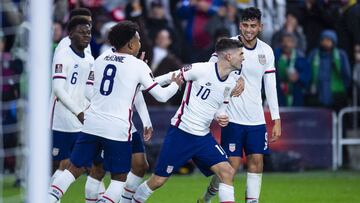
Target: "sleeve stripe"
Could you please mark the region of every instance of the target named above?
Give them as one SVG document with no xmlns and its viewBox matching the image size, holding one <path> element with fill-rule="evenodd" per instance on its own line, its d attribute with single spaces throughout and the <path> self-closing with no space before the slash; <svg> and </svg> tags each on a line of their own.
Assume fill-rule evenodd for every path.
<svg viewBox="0 0 360 203">
<path fill-rule="evenodd" d="M 53 76 L 53 79 L 66 79 L 66 77 L 64 76 Z"/>
<path fill-rule="evenodd" d="M 94 82 L 92 81 L 87 81 L 86 84 L 89 85 L 94 85 Z"/>
<path fill-rule="evenodd" d="M 213 56 L 218 57 L 217 53 L 214 53 L 210 56 Z"/>
<path fill-rule="evenodd" d="M 156 82 L 153 84 L 145 90 L 143 91 L 148 92 L 149 91 L 159 83 Z"/>
<path fill-rule="evenodd" d="M 276 72 L 275 68 L 274 70 L 271 70 L 265 71 L 265 74 L 274 73 Z"/>
</svg>

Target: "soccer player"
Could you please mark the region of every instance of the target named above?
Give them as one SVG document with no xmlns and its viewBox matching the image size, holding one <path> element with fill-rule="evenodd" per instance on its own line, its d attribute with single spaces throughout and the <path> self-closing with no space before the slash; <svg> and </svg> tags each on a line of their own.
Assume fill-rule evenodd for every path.
<svg viewBox="0 0 360 203">
<path fill-rule="evenodd" d="M 77 16 L 82 17 L 88 20 L 90 24 L 90 27 L 92 27 L 92 15 L 90 10 L 86 8 L 76 8 L 70 11 L 69 20 L 70 21 L 73 17 Z M 70 45 L 71 41 L 68 35 L 61 40 L 55 49 L 54 54 L 55 55 L 56 55 L 58 51 L 64 48 L 66 48 Z M 89 45 L 85 48 L 85 52 L 91 55 L 92 54 L 91 51 L 90 44 L 87 44 Z"/>
<path fill-rule="evenodd" d="M 172 75 L 172 82 L 168 87 L 164 88 L 160 87 L 154 80 L 150 69 L 147 64 L 135 57 L 138 53 L 141 46 L 137 25 L 129 21 L 123 21 L 114 26 L 109 33 L 108 37 L 111 44 L 114 48 L 105 52 L 96 59 L 94 73 L 96 79 L 94 85 L 94 95 L 91 99 L 91 105 L 86 112 L 84 126 L 71 155 L 71 162 L 70 167 L 54 180 L 50 189 L 49 202 L 53 203 L 60 199 L 66 191 L 72 182 L 84 172 L 85 168 L 90 166 L 94 158 L 103 150 L 104 158 L 104 169 L 111 172 L 111 181 L 109 186 L 99 202 L 119 202 L 124 186 L 126 178 L 131 166 L 131 145 L 132 113 L 134 98 L 141 84 L 154 98 L 161 102 L 165 102 L 175 94 L 183 81 L 181 75 Z"/>
<path fill-rule="evenodd" d="M 239 168 L 243 150 L 245 151 L 247 162 L 247 170 L 246 203 L 258 203 L 260 194 L 263 169 L 263 155 L 269 153 L 268 141 L 262 104 L 261 92 L 262 82 L 264 79 L 264 84 L 266 96 L 269 106 L 272 120 L 274 120 L 274 124 L 271 137 L 270 142 L 276 141 L 281 135 L 281 125 L 277 98 L 274 60 L 274 56 L 271 47 L 259 39 L 257 37 L 262 28 L 261 21 L 261 13 L 259 9 L 252 7 L 243 10 L 240 25 L 240 35 L 232 38 L 243 42 L 245 47 L 244 52 L 244 56 L 246 59 L 242 65 L 242 71 L 241 75 L 245 81 L 245 88 L 243 93 L 238 97 L 232 97 L 227 110 L 230 122 L 228 126 L 222 128 L 221 145 L 229 157 L 229 161 L 235 170 Z M 200 203 L 209 203 L 218 190 L 219 186 L 219 178 L 214 176 L 203 197 L 197 201 Z M 214 61 L 219 60 L 215 54 L 209 61 Z"/>
<path fill-rule="evenodd" d="M 228 101 L 231 91 L 235 86 L 237 81 L 235 74 L 229 76 L 230 73 L 240 68 L 243 60 L 242 43 L 236 40 L 228 39 L 223 39 L 218 42 L 216 46 L 216 51 L 220 57 L 217 63 L 210 62 L 202 63 L 196 63 L 181 69 L 181 72 L 187 84 L 181 105 L 175 115 L 171 120 L 171 125 L 165 138 L 158 160 L 155 172 L 150 178 L 139 186 L 133 198 L 133 203 L 142 203 L 146 201 L 153 192 L 164 184 L 174 171 L 175 171 L 191 158 L 194 161 L 203 173 L 208 176 L 214 173 L 219 176 L 222 182 L 220 185 L 220 202 L 234 202 L 233 177 L 234 171 L 227 160 L 227 156 L 211 135 L 209 127 L 213 119 L 216 118 L 221 126 L 226 126 L 228 122 L 224 107 Z"/>
<path fill-rule="evenodd" d="M 81 130 L 84 119 L 84 115 L 83 111 L 88 107 L 91 94 L 94 77 L 93 67 L 94 63 L 94 58 L 89 54 L 84 51 L 89 44 L 91 37 L 91 27 L 87 19 L 79 17 L 75 17 L 68 23 L 69 38 L 71 42 L 70 46 L 62 48 L 54 57 L 52 68 L 53 73 L 52 114 L 51 126 L 53 133 L 53 147 L 52 154 L 54 162 L 60 162 L 59 166 L 53 176 L 53 178 L 59 175 L 69 164 L 68 160 L 70 156 L 71 150 L 74 145 L 78 135 Z"/>
</svg>

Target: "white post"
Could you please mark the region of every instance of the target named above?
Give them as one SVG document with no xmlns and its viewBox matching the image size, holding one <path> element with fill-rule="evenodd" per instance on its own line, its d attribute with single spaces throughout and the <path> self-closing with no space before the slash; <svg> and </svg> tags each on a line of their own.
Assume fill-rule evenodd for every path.
<svg viewBox="0 0 360 203">
<path fill-rule="evenodd" d="M 49 82 L 51 65 L 50 57 L 51 49 L 51 41 L 52 1 L 46 0 L 30 0 L 30 28 L 28 68 L 29 72 L 29 97 L 28 116 L 29 136 L 28 140 L 29 148 L 28 155 L 29 171 L 28 176 L 27 203 L 48 203 L 48 193 L 50 177 L 50 147 L 49 110 L 49 104 L 50 86 Z"/>
</svg>

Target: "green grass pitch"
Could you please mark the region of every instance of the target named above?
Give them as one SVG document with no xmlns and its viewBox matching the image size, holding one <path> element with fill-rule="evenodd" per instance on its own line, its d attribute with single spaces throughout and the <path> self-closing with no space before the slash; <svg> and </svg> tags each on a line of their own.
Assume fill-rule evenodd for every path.
<svg viewBox="0 0 360 203">
<path fill-rule="evenodd" d="M 360 172 L 328 172 L 321 171 L 317 172 L 285 173 L 265 173 L 263 177 L 262 189 L 260 202 L 263 203 L 360 203 Z M 175 175 L 161 188 L 156 191 L 147 202 L 150 203 L 195 203 L 197 198 L 203 193 L 208 183 L 209 178 L 206 178 L 200 174 L 185 176 L 179 176 Z M 71 186 L 61 201 L 63 203 L 79 203 L 84 202 L 84 188 L 86 177 L 82 176 L 78 181 Z M 236 202 L 240 203 L 244 203 L 245 179 L 245 174 L 241 173 L 236 177 L 235 184 L 235 188 Z M 10 196 L 15 193 L 13 189 L 7 188 L 5 183 L 5 187 L 4 196 Z M 109 179 L 108 176 L 104 182 L 108 185 Z M 217 196 L 212 202 L 218 202 Z"/>
</svg>

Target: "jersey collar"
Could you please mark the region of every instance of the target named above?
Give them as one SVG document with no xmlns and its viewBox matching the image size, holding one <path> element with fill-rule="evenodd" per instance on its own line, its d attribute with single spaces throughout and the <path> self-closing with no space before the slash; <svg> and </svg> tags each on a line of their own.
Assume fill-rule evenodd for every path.
<svg viewBox="0 0 360 203">
<path fill-rule="evenodd" d="M 222 80 L 218 71 L 218 65 L 219 64 L 215 63 L 215 70 L 217 77 L 220 82 L 223 82 L 227 80 L 228 76 L 223 80 Z"/>
</svg>

